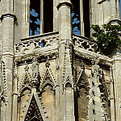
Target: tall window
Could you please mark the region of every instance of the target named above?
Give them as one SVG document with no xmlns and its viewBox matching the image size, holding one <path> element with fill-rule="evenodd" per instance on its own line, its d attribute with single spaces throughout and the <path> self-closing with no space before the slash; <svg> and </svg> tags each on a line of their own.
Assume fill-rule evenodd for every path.
<svg viewBox="0 0 121 121">
<path fill-rule="evenodd" d="M 83 0 L 83 11 L 84 25 L 84 32 L 86 37 L 90 37 L 90 14 L 89 11 L 90 13 L 89 7 L 90 9 L 89 4 L 89 0 Z"/>
<path fill-rule="evenodd" d="M 72 14 L 72 31 L 74 34 L 83 35 L 87 37 L 90 37 L 90 19 L 89 15 L 90 17 L 89 13 L 90 9 L 89 11 L 89 0 L 71 0 L 73 5 Z"/>
<path fill-rule="evenodd" d="M 30 35 L 35 35 L 40 34 L 40 0 L 36 0 L 36 3 L 35 0 L 31 0 L 30 3 Z"/>
<path fill-rule="evenodd" d="M 51 32 L 53 31 L 53 0 L 30 0 L 30 35 L 39 35 L 37 34 Z"/>
<path fill-rule="evenodd" d="M 44 33 L 51 32 L 53 31 L 53 0 L 44 0 Z"/>
<path fill-rule="evenodd" d="M 74 7 L 72 11 L 72 32 L 75 34 L 81 35 L 79 34 L 81 34 L 80 27 L 80 0 L 72 0 L 73 7 Z"/>
</svg>

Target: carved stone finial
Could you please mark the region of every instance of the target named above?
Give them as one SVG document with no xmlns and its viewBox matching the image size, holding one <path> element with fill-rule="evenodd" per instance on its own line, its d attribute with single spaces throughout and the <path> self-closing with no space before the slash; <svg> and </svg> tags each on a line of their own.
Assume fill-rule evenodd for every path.
<svg viewBox="0 0 121 121">
<path fill-rule="evenodd" d="M 37 87 L 40 83 L 40 78 L 39 69 L 39 65 L 36 58 L 33 58 L 32 71 L 32 83 L 31 81 L 32 85 L 32 86 Z"/>
<path fill-rule="evenodd" d="M 92 68 L 91 72 L 93 76 L 97 77 L 99 74 L 99 68 L 100 68 L 98 64 L 99 63 L 98 59 L 94 59 L 96 60 L 92 60 Z"/>
</svg>

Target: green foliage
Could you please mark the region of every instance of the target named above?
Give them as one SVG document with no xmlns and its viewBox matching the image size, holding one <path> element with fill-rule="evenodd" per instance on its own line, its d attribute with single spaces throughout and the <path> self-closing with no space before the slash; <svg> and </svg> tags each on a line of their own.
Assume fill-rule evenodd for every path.
<svg viewBox="0 0 121 121">
<path fill-rule="evenodd" d="M 99 51 L 104 54 L 107 55 L 111 54 L 117 47 L 118 49 L 119 44 L 121 44 L 121 38 L 120 40 L 121 30 L 121 26 L 119 25 L 104 24 L 103 26 L 102 24 L 102 27 L 97 26 L 99 25 L 92 25 L 91 29 L 92 28 L 93 29 L 92 38 L 90 39 L 96 40 L 99 48 Z"/>
</svg>

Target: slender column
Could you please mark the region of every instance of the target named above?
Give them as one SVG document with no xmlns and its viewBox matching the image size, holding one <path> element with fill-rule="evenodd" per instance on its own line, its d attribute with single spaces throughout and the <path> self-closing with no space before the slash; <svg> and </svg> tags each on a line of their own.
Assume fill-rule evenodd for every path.
<svg viewBox="0 0 121 121">
<path fill-rule="evenodd" d="M 121 80 L 120 76 L 121 72 L 121 55 L 119 55 L 121 54 L 117 55 L 114 57 L 113 70 L 114 85 L 114 89 L 115 101 L 115 109 L 113 110 L 116 110 L 116 117 L 115 121 L 120 121 L 121 115 L 121 95 L 120 90 L 121 92 L 120 88 L 121 90 Z"/>
<path fill-rule="evenodd" d="M 71 8 L 72 4 L 71 4 L 70 0 L 60 0 L 60 1 L 57 7 L 58 7 L 59 13 L 59 30 L 60 38 L 61 40 L 66 39 L 71 39 L 72 32 L 72 28 L 71 25 L 72 27 L 71 22 Z"/>
<path fill-rule="evenodd" d="M 59 99 L 60 91 L 59 93 L 60 89 L 59 91 L 60 88 L 58 84 L 56 87 L 56 121 L 60 121 L 59 118 L 59 113 L 60 115 L 59 109 L 59 105 L 60 103 Z"/>
<path fill-rule="evenodd" d="M 115 105 L 114 98 L 114 89 L 113 85 L 114 87 L 113 82 L 111 82 L 110 87 L 111 95 L 110 96 L 111 108 L 111 121 L 115 121 L 115 106 L 114 103 Z"/>
<path fill-rule="evenodd" d="M 4 116 L 4 121 L 11 121 L 12 119 L 12 92 L 13 76 L 13 59 L 14 55 L 13 51 L 14 39 L 14 24 L 15 16 L 13 14 L 13 0 L 4 0 L 2 3 L 2 4 L 4 7 L 2 10 L 2 14 L 1 18 L 2 24 L 2 37 L 1 35 L 2 43 L 3 44 L 2 47 L 3 47 L 2 50 L 2 61 L 4 62 L 5 66 L 5 70 L 4 75 L 6 80 L 5 81 L 6 85 L 2 88 L 5 88 L 6 92 L 6 95 L 8 100 L 6 100 L 6 104 L 3 104 L 3 108 L 5 109 L 2 109 L 6 111 L 2 112 L 3 118 Z"/>
<path fill-rule="evenodd" d="M 100 97 L 101 99 L 101 95 L 99 87 L 100 84 L 99 79 L 99 69 L 98 60 L 97 62 L 93 61 L 95 62 L 92 61 L 92 70 L 91 75 L 89 79 L 90 90 L 89 93 L 89 98 L 88 113 L 88 121 L 106 121 L 108 120 L 104 118 L 106 118 L 104 115 L 105 112 L 104 111 L 101 100 Z"/>
<path fill-rule="evenodd" d="M 58 0 L 53 0 L 53 29 L 54 31 L 58 31 L 58 11 L 57 10 Z"/>
<path fill-rule="evenodd" d="M 84 28 L 84 23 L 83 10 L 83 0 L 80 0 L 80 19 L 81 27 L 80 25 L 81 29 L 80 27 L 81 33 L 81 35 L 84 36 L 85 35 Z"/>
<path fill-rule="evenodd" d="M 75 121 L 74 110 L 74 95 L 73 84 L 72 67 L 72 46 L 73 48 L 72 39 L 72 33 L 71 16 L 71 8 L 72 4 L 71 4 L 70 0 L 60 0 L 60 1 L 57 7 L 59 12 L 59 33 L 60 37 L 59 44 L 58 49 L 59 47 L 59 76 L 58 81 L 60 88 L 60 93 L 59 95 L 60 99 L 59 110 L 60 114 L 59 115 L 59 119 L 56 121 Z"/>
<path fill-rule="evenodd" d="M 17 111 L 17 104 L 18 100 L 17 102 L 18 97 L 17 88 L 18 83 L 18 79 L 16 78 L 18 78 L 17 73 L 17 66 L 15 63 L 14 68 L 15 66 L 14 71 L 14 76 L 13 89 L 13 105 L 12 109 L 13 109 L 12 117 L 12 121 L 17 121 L 17 114 L 18 116 Z"/>
<path fill-rule="evenodd" d="M 29 36 L 29 29 L 30 15 L 30 7 L 29 9 L 30 5 L 30 0 L 23 0 L 22 3 L 22 29 L 23 27 L 22 32 L 22 36 L 23 38 L 27 36 Z"/>
</svg>

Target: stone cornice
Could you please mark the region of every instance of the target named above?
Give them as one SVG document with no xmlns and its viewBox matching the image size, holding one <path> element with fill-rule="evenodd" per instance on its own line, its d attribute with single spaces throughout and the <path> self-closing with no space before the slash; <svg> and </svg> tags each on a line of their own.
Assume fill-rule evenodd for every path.
<svg viewBox="0 0 121 121">
<path fill-rule="evenodd" d="M 106 56 L 93 52 L 87 51 L 87 50 L 75 47 L 74 50 L 76 55 L 81 56 L 79 57 L 85 58 L 89 60 L 93 60 L 94 58 L 99 60 L 99 63 L 101 63 L 105 65 L 110 66 L 112 65 L 112 59 Z"/>
<path fill-rule="evenodd" d="M 31 60 L 35 55 L 37 58 L 41 57 L 39 58 L 44 57 L 53 56 L 57 56 L 56 55 L 58 52 L 58 48 L 56 47 L 54 47 L 50 49 L 49 48 L 45 50 L 42 51 L 42 49 L 39 49 L 35 51 L 33 51 L 29 53 L 25 53 L 21 54 L 23 53 L 19 54 L 16 54 L 15 57 L 15 61 L 18 62 L 24 62 L 22 61 Z"/>
</svg>

